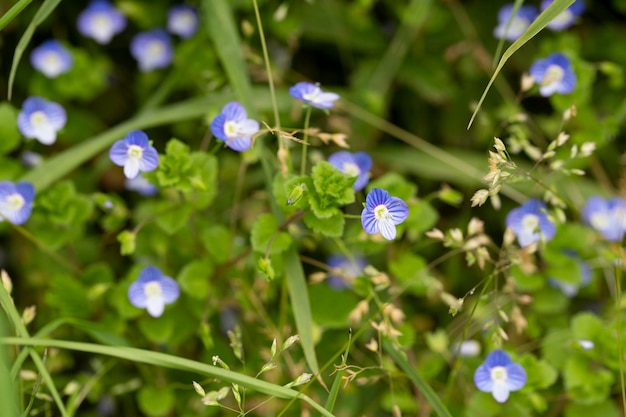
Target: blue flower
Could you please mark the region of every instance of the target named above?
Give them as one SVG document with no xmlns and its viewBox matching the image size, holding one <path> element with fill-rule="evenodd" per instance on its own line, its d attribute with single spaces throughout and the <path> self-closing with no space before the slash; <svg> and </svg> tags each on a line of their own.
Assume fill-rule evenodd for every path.
<svg viewBox="0 0 626 417">
<path fill-rule="evenodd" d="M 551 286 L 560 290 L 566 297 L 570 298 L 576 296 L 580 288 L 589 284 L 592 276 L 591 269 L 588 263 L 579 258 L 577 252 L 572 250 L 563 250 L 563 254 L 572 259 L 577 260 L 578 265 L 581 273 L 577 283 L 561 280 L 557 278 L 551 277 L 548 278 L 548 282 Z"/>
<path fill-rule="evenodd" d="M 167 21 L 167 27 L 168 31 L 181 37 L 186 39 L 194 35 L 198 28 L 199 19 L 197 10 L 195 7 L 188 5 L 181 4 L 173 6 L 168 10 Z"/>
<path fill-rule="evenodd" d="M 63 107 L 59 104 L 48 101 L 40 97 L 34 96 L 26 99 L 23 104 L 21 111 L 18 115 L 17 124 L 20 131 L 26 138 L 38 140 L 41 144 L 50 145 L 56 142 L 57 132 L 65 126 L 67 119 L 66 113 Z"/>
<path fill-rule="evenodd" d="M 221 113 L 214 118 L 211 123 L 210 128 L 214 136 L 219 140 L 223 141 L 230 148 L 239 152 L 244 151 L 250 148 L 252 144 L 252 136 L 256 134 L 259 130 L 259 122 L 247 118 L 247 114 L 243 106 L 237 102 L 230 102 L 223 107 Z"/>
<path fill-rule="evenodd" d="M 480 391 L 487 392 L 491 392 L 495 400 L 500 403 L 505 402 L 508 398 L 510 392 L 520 390 L 526 384 L 527 378 L 526 372 L 522 366 L 513 362 L 507 353 L 500 349 L 496 349 L 489 354 L 484 363 L 477 368 L 474 375 L 474 381 L 476 386 Z"/>
<path fill-rule="evenodd" d="M 35 195 L 35 190 L 32 184 L 27 182 L 20 182 L 16 184 L 9 181 L 0 181 L 0 221 L 6 220 L 13 224 L 20 225 L 26 222 L 30 216 L 32 209 L 32 205 Z"/>
<path fill-rule="evenodd" d="M 367 153 L 361 152 L 351 153 L 347 151 L 340 151 L 331 155 L 328 160 L 333 166 L 349 176 L 357 178 L 354 184 L 354 190 L 359 191 L 363 189 L 369 181 L 369 172 L 372 167 L 372 159 Z"/>
<path fill-rule="evenodd" d="M 617 197 L 615 198 L 605 199 L 595 196 L 588 199 L 583 209 L 582 214 L 587 224 L 597 231 L 600 232 L 607 241 L 616 242 L 621 242 L 626 231 L 626 199 Z"/>
<path fill-rule="evenodd" d="M 119 166 L 123 166 L 125 176 L 130 179 L 134 178 L 142 171 L 146 172 L 155 170 L 159 162 L 158 154 L 155 148 L 150 145 L 148 137 L 143 131 L 130 131 L 125 138 L 114 143 L 110 150 L 109 155 L 113 163 Z"/>
<path fill-rule="evenodd" d="M 327 265 L 335 272 L 330 272 L 327 277 L 327 282 L 330 287 L 336 290 L 342 290 L 351 287 L 352 282 L 363 273 L 363 269 L 367 266 L 366 260 L 358 256 L 351 259 L 343 255 L 332 254 L 327 258 Z"/>
<path fill-rule="evenodd" d="M 543 59 L 541 59 L 534 62 L 529 71 L 530 74 L 538 85 L 540 94 L 545 97 L 556 93 L 567 94 L 573 91 L 576 85 L 576 76 L 571 67 L 570 60 L 564 55 L 560 53 L 554 53 Z"/>
<path fill-rule="evenodd" d="M 69 71 L 73 65 L 73 58 L 71 54 L 59 41 L 53 40 L 47 40 L 31 52 L 30 59 L 32 66 L 49 78 L 55 78 L 60 75 Z"/>
<path fill-rule="evenodd" d="M 315 84 L 308 82 L 300 82 L 289 88 L 289 92 L 292 97 L 314 107 L 324 110 L 332 108 L 336 100 L 339 99 L 339 95 L 331 92 L 323 92 L 319 86 L 319 84 Z"/>
<path fill-rule="evenodd" d="M 385 239 L 392 240 L 396 237 L 396 226 L 404 221 L 408 216 L 408 207 L 406 203 L 399 198 L 390 196 L 388 192 L 379 188 L 375 188 L 370 191 L 366 198 L 366 203 L 361 215 L 361 219 L 363 228 L 368 234 L 375 234 L 380 232 Z"/>
<path fill-rule="evenodd" d="M 87 7 L 78 15 L 77 25 L 78 31 L 84 36 L 93 39 L 100 44 L 108 44 L 115 35 L 121 32 L 125 29 L 127 22 L 126 17 L 117 9 L 107 1 L 103 0 L 92 0 Z"/>
<path fill-rule="evenodd" d="M 577 0 L 565 10 L 555 17 L 551 22 L 547 24 L 547 27 L 555 31 L 560 31 L 565 29 L 573 25 L 578 17 L 583 13 L 585 9 L 585 3 L 581 0 Z M 554 0 L 542 0 L 541 5 L 541 11 L 545 10 Z"/>
<path fill-rule="evenodd" d="M 494 30 L 494 36 L 499 39 L 503 39 L 511 41 L 515 41 L 528 27 L 537 16 L 537 10 L 534 6 L 530 5 L 521 6 L 509 24 L 509 20 L 513 9 L 513 3 L 501 7 L 498 14 L 498 24 Z"/>
<path fill-rule="evenodd" d="M 130 191 L 134 191 L 144 196 L 152 196 L 158 193 L 159 191 L 158 187 L 148 181 L 143 175 L 138 175 L 133 178 L 127 178 L 125 181 L 125 188 Z"/>
<path fill-rule="evenodd" d="M 538 242 L 543 239 L 547 241 L 553 238 L 556 232 L 556 227 L 554 223 L 550 221 L 545 213 L 546 207 L 544 203 L 536 199 L 529 199 L 519 207 L 511 210 L 506 217 L 506 225 L 513 230 L 518 240 L 519 245 L 523 248 L 533 243 Z"/>
<path fill-rule="evenodd" d="M 170 65 L 173 59 L 173 50 L 170 37 L 166 31 L 162 29 L 154 29 L 149 31 L 141 32 L 134 36 L 131 42 L 130 47 L 131 55 L 138 61 L 139 69 L 143 72 L 147 72 L 155 69 L 164 68 Z"/>
<path fill-rule="evenodd" d="M 137 280 L 132 283 L 128 291 L 128 297 L 131 304 L 136 307 L 141 308 L 145 308 L 152 317 L 160 317 L 164 310 L 165 304 L 170 304 L 178 299 L 180 292 L 179 287 L 176 281 L 170 277 L 166 276 L 157 268 L 153 266 L 148 266 L 141 271 Z"/>
</svg>

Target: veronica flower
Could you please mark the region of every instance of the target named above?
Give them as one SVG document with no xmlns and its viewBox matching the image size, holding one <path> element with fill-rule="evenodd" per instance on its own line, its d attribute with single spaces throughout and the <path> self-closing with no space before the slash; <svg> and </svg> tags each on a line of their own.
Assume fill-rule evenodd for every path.
<svg viewBox="0 0 626 417">
<path fill-rule="evenodd" d="M 100 44 L 108 44 L 115 35 L 121 32 L 125 29 L 127 23 L 126 18 L 122 13 L 107 1 L 101 0 L 92 0 L 87 7 L 78 15 L 77 26 L 78 30 L 84 37 L 92 38 Z"/>
<path fill-rule="evenodd" d="M 61 105 L 54 102 L 48 101 L 40 97 L 34 96 L 26 99 L 23 104 L 21 111 L 18 115 L 17 124 L 20 131 L 26 138 L 38 140 L 41 144 L 50 145 L 56 141 L 57 136 L 57 132 L 65 126 L 67 119 L 66 113 L 64 109 Z"/>
<path fill-rule="evenodd" d="M 363 270 L 367 265 L 366 261 L 360 257 L 355 257 L 352 259 L 342 255 L 333 254 L 328 257 L 327 264 L 336 273 L 330 272 L 327 276 L 327 282 L 330 287 L 336 290 L 342 290 L 350 287 L 353 281 L 362 274 Z"/>
<path fill-rule="evenodd" d="M 527 378 L 526 372 L 522 366 L 513 362 L 507 353 L 500 349 L 496 349 L 489 354 L 484 363 L 477 368 L 474 375 L 474 381 L 476 386 L 480 391 L 487 392 L 491 392 L 495 400 L 500 403 L 505 402 L 508 398 L 510 392 L 520 390 L 526 384 Z"/>
<path fill-rule="evenodd" d="M 547 24 L 547 27 L 551 29 L 556 31 L 560 31 L 565 29 L 573 25 L 578 17 L 583 13 L 585 9 L 585 3 L 581 0 L 576 0 L 576 1 L 554 18 L 551 22 Z M 541 5 L 541 11 L 545 10 L 554 0 L 542 0 Z"/>
<path fill-rule="evenodd" d="M 32 209 L 32 205 L 35 195 L 35 190 L 32 184 L 27 182 L 20 182 L 16 184 L 9 181 L 0 181 L 0 221 L 6 220 L 13 224 L 20 225 L 26 222 L 30 216 Z"/>
<path fill-rule="evenodd" d="M 519 7 L 516 14 L 509 23 L 510 16 L 513 11 L 513 3 L 501 7 L 498 14 L 498 24 L 494 30 L 494 36 L 499 39 L 503 39 L 511 41 L 515 41 L 528 27 L 537 16 L 537 9 L 531 5 L 526 5 Z"/>
<path fill-rule="evenodd" d="M 404 221 L 408 216 L 408 207 L 406 203 L 399 198 L 390 196 L 388 192 L 379 188 L 375 188 L 370 191 L 366 198 L 366 203 L 361 215 L 362 225 L 365 231 L 369 234 L 375 234 L 380 232 L 385 239 L 392 240 L 396 237 L 396 226 Z"/>
<path fill-rule="evenodd" d="M 113 163 L 119 166 L 123 166 L 125 176 L 130 179 L 134 178 L 138 175 L 140 171 L 148 172 L 156 169 L 159 161 L 158 154 L 155 148 L 150 145 L 148 137 L 143 131 L 130 131 L 125 138 L 114 143 L 110 150 L 109 155 Z"/>
<path fill-rule="evenodd" d="M 577 283 L 568 282 L 552 277 L 548 277 L 548 282 L 551 286 L 560 290 L 566 297 L 570 298 L 576 296 L 580 288 L 589 284 L 592 276 L 591 269 L 588 263 L 580 259 L 575 251 L 569 250 L 564 250 L 563 253 L 568 257 L 577 260 L 581 273 L 581 274 Z"/>
<path fill-rule="evenodd" d="M 125 183 L 125 187 L 127 190 L 136 192 L 144 196 L 152 196 L 158 193 L 159 189 L 155 185 L 148 181 L 143 175 L 138 175 L 133 178 L 126 178 Z"/>
<path fill-rule="evenodd" d="M 170 37 L 166 31 L 162 29 L 155 29 L 149 31 L 141 32 L 134 36 L 131 42 L 130 47 L 131 55 L 138 61 L 139 69 L 143 72 L 147 72 L 155 69 L 164 68 L 170 65 L 173 59 L 173 50 Z"/>
<path fill-rule="evenodd" d="M 73 58 L 71 54 L 59 41 L 53 40 L 47 40 L 31 52 L 30 59 L 32 66 L 49 78 L 55 78 L 60 75 L 69 71 L 73 65 Z"/>
<path fill-rule="evenodd" d="M 555 93 L 567 94 L 573 91 L 576 85 L 576 76 L 571 67 L 570 60 L 564 55 L 560 53 L 553 53 L 546 58 L 535 61 L 531 67 L 529 72 L 539 86 L 539 91 L 542 96 L 549 96 Z"/>
<path fill-rule="evenodd" d="M 339 95 L 331 92 L 323 92 L 319 86 L 320 85 L 307 82 L 300 82 L 289 88 L 289 92 L 292 97 L 314 107 L 324 110 L 332 108 L 336 100 L 339 99 Z"/>
<path fill-rule="evenodd" d="M 331 155 L 328 160 L 333 166 L 349 176 L 357 178 L 354 184 L 354 190 L 359 191 L 363 189 L 369 181 L 369 172 L 372 167 L 372 159 L 367 153 L 361 152 L 351 153 L 347 151 L 340 151 Z"/>
<path fill-rule="evenodd" d="M 595 196 L 588 199 L 583 209 L 582 214 L 587 224 L 597 231 L 600 232 L 607 241 L 616 242 L 621 242 L 626 231 L 626 199 L 617 197 L 615 198 L 605 199 Z"/>
<path fill-rule="evenodd" d="M 513 230 L 518 240 L 520 247 L 525 247 L 533 243 L 538 242 L 543 239 L 547 241 L 553 238 L 556 232 L 556 227 L 554 223 L 550 221 L 545 213 L 546 207 L 544 203 L 536 199 L 529 199 L 519 207 L 514 209 L 509 212 L 506 218 L 506 225 Z"/>
<path fill-rule="evenodd" d="M 259 122 L 247 118 L 247 114 L 243 106 L 237 102 L 230 102 L 223 107 L 221 113 L 214 118 L 211 123 L 210 128 L 214 136 L 219 140 L 223 141 L 230 148 L 239 152 L 244 151 L 250 148 L 252 144 L 252 136 L 259 131 Z"/>
<path fill-rule="evenodd" d="M 168 31 L 181 37 L 186 39 L 194 35 L 197 31 L 199 22 L 197 9 L 189 5 L 182 4 L 173 6 L 168 10 L 167 21 L 167 27 Z"/>
<path fill-rule="evenodd" d="M 145 308 L 152 317 L 160 317 L 164 310 L 165 304 L 170 304 L 178 299 L 180 292 L 179 287 L 175 280 L 170 277 L 166 276 L 157 268 L 153 266 L 148 266 L 141 271 L 137 280 L 132 283 L 128 291 L 128 297 L 131 304 L 136 307 L 141 308 Z"/>
</svg>

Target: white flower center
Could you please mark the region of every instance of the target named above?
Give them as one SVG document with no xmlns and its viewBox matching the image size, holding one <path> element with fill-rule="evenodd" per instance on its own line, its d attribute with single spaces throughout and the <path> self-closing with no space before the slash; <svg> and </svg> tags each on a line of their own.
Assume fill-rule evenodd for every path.
<svg viewBox="0 0 626 417">
<path fill-rule="evenodd" d="M 228 120 L 224 125 L 224 131 L 227 137 L 234 137 L 238 136 L 238 125 L 236 121 Z"/>
<path fill-rule="evenodd" d="M 136 145 L 129 145 L 127 151 L 127 157 L 130 159 L 135 160 L 139 160 L 142 158 L 143 154 L 143 150 L 140 146 Z"/>
<path fill-rule="evenodd" d="M 525 231 L 529 233 L 535 233 L 539 231 L 539 218 L 537 215 L 533 214 L 526 214 L 522 219 L 522 226 Z"/>
<path fill-rule="evenodd" d="M 551 84 L 560 82 L 563 78 L 564 72 L 563 68 L 557 65 L 550 65 L 546 70 L 544 77 L 541 83 L 542 86 L 550 85 Z"/>
<path fill-rule="evenodd" d="M 149 298 L 160 297 L 162 294 L 162 288 L 159 282 L 153 281 L 149 282 L 144 285 L 144 292 L 148 299 Z"/>
<path fill-rule="evenodd" d="M 179 28 L 186 28 L 191 25 L 193 24 L 194 17 L 195 17 L 193 13 L 188 12 L 184 12 L 176 16 L 175 21 L 175 26 Z"/>
<path fill-rule="evenodd" d="M 527 19 L 519 18 L 520 17 L 515 17 L 511 23 L 507 31 L 507 33 L 512 34 L 517 34 L 517 36 L 521 35 L 526 29 L 529 25 L 529 23 Z"/>
<path fill-rule="evenodd" d="M 609 217 L 606 212 L 600 212 L 598 213 L 593 213 L 590 217 L 590 223 L 593 228 L 600 231 L 601 230 L 606 230 L 606 229 L 609 225 L 610 221 Z"/>
<path fill-rule="evenodd" d="M 342 172 L 343 172 L 349 176 L 354 177 L 359 176 L 361 172 L 361 171 L 357 164 L 356 164 L 352 162 L 345 162 L 342 167 Z"/>
<path fill-rule="evenodd" d="M 152 41 L 148 46 L 147 51 L 148 55 L 152 58 L 158 58 L 162 56 L 165 48 L 162 42 L 160 41 Z"/>
<path fill-rule="evenodd" d="M 310 92 L 303 94 L 303 98 L 308 101 L 314 102 L 318 100 L 317 99 L 321 91 L 319 88 L 315 88 Z"/>
<path fill-rule="evenodd" d="M 54 52 L 50 52 L 45 55 L 45 57 L 43 61 L 45 66 L 48 70 L 50 72 L 56 72 L 60 70 L 62 63 L 61 65 L 61 60 L 59 56 Z"/>
<path fill-rule="evenodd" d="M 15 212 L 20 210 L 25 204 L 26 203 L 24 198 L 19 194 L 18 193 L 14 193 L 6 198 L 6 203 L 10 211 L 15 211 Z"/>
<path fill-rule="evenodd" d="M 491 380 L 495 383 L 501 383 L 506 382 L 508 378 L 508 374 L 506 368 L 502 366 L 497 366 L 493 368 L 492 368 L 490 372 Z"/>
<path fill-rule="evenodd" d="M 48 121 L 48 117 L 47 116 L 43 111 L 39 110 L 34 112 L 30 115 L 30 121 L 32 125 L 36 128 L 41 128 L 47 125 Z"/>
<path fill-rule="evenodd" d="M 92 22 L 93 26 L 93 30 L 96 35 L 101 38 L 108 38 L 111 31 L 111 21 L 106 15 L 100 14 L 93 18 Z"/>
<path fill-rule="evenodd" d="M 374 208 L 374 213 L 376 220 L 381 221 L 387 221 L 391 219 L 392 217 L 391 213 L 389 213 L 387 206 L 383 204 L 379 205 Z"/>
</svg>

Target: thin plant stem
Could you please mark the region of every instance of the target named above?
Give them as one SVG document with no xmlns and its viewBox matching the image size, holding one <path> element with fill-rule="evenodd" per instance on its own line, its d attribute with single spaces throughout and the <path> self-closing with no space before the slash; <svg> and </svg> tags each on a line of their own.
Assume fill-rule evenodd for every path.
<svg viewBox="0 0 626 417">
<path fill-rule="evenodd" d="M 616 320 L 617 334 L 619 358 L 619 363 L 621 392 L 623 407 L 626 411 L 626 383 L 624 373 L 624 359 L 623 346 L 622 323 L 622 301 L 621 286 L 623 262 L 623 247 L 619 246 L 618 253 L 618 259 L 614 262 L 614 266 L 616 291 L 616 303 L 615 307 L 616 311 Z"/>
<path fill-rule="evenodd" d="M 307 154 L 308 144 L 308 130 L 310 122 L 311 106 L 307 106 L 306 114 L 305 115 L 304 128 L 303 143 L 301 161 L 301 166 L 300 175 L 306 175 Z"/>
</svg>

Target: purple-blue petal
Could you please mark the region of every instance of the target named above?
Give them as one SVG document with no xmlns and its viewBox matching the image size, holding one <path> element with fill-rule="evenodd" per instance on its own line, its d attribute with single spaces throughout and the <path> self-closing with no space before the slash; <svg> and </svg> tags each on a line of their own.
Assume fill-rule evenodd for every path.
<svg viewBox="0 0 626 417">
<path fill-rule="evenodd" d="M 162 294 L 163 299 L 166 304 L 172 303 L 178 299 L 180 292 L 179 286 L 175 280 L 170 277 L 166 276 L 162 276 L 159 282 L 161 284 Z"/>
<path fill-rule="evenodd" d="M 497 349 L 490 352 L 485 361 L 485 366 L 490 369 L 499 366 L 507 367 L 509 365 L 513 363 L 508 353 L 500 349 Z"/>
<path fill-rule="evenodd" d="M 526 383 L 527 379 L 527 375 L 523 367 L 516 363 L 512 363 L 506 366 L 507 374 L 507 385 L 510 391 L 514 391 L 518 390 L 524 387 Z"/>
<path fill-rule="evenodd" d="M 143 166 L 141 167 L 141 171 L 146 171 L 146 172 L 155 170 L 158 166 L 159 162 L 159 158 L 158 153 L 154 147 L 148 146 L 150 147 L 145 148 L 142 156 Z"/>
<path fill-rule="evenodd" d="M 366 209 L 373 211 L 375 207 L 376 207 L 382 204 L 387 204 L 390 198 L 390 196 L 388 192 L 382 189 L 378 188 L 373 188 L 368 194 L 366 198 Z"/>
<path fill-rule="evenodd" d="M 221 113 L 225 115 L 227 121 L 235 121 L 239 122 L 247 119 L 247 114 L 243 105 L 237 102 L 231 102 L 226 104 L 223 108 Z"/>
<path fill-rule="evenodd" d="M 379 232 L 378 222 L 373 211 L 366 208 L 364 208 L 361 215 L 362 226 L 365 231 L 369 234 L 375 234 Z"/>
<path fill-rule="evenodd" d="M 15 187 L 16 191 L 24 198 L 26 204 L 32 203 L 35 197 L 35 188 L 31 183 L 22 181 L 16 184 Z"/>
<path fill-rule="evenodd" d="M 493 382 L 491 376 L 490 370 L 485 364 L 481 364 L 476 370 L 474 374 L 474 381 L 475 385 L 480 391 L 487 392 L 491 392 L 493 388 Z"/>
<path fill-rule="evenodd" d="M 131 131 L 125 136 L 124 142 L 128 145 L 135 145 L 141 147 L 143 150 L 149 146 L 149 139 L 146 133 L 142 131 L 136 130 L 135 131 Z"/>
<path fill-rule="evenodd" d="M 388 212 L 393 215 L 393 223 L 397 225 L 403 222 L 408 217 L 409 211 L 407 204 L 401 199 L 397 197 L 391 197 L 386 205 Z"/>
<path fill-rule="evenodd" d="M 110 158 L 114 164 L 120 166 L 124 166 L 127 159 L 127 154 L 128 146 L 124 140 L 119 140 L 114 143 L 110 149 L 109 154 Z"/>
<path fill-rule="evenodd" d="M 224 126 L 227 120 L 226 115 L 221 113 L 215 117 L 212 121 L 210 127 L 212 134 L 217 138 L 222 141 L 226 141 L 227 139 L 226 135 L 224 131 Z"/>
</svg>

